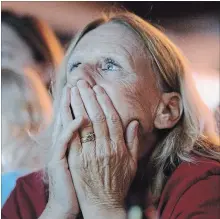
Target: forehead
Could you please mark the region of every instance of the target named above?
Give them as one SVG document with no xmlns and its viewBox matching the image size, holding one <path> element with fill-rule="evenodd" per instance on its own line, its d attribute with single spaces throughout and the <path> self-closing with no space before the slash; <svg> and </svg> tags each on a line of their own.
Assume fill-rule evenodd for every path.
<svg viewBox="0 0 220 219">
<path fill-rule="evenodd" d="M 117 51 L 121 48 L 131 54 L 138 51 L 143 53 L 144 49 L 144 44 L 134 32 L 128 27 L 122 24 L 110 22 L 102 25 L 89 32 L 82 37 L 78 43 L 73 53 L 77 52 L 84 51 L 86 50 L 87 52 L 95 50 L 103 49 Z"/>
</svg>

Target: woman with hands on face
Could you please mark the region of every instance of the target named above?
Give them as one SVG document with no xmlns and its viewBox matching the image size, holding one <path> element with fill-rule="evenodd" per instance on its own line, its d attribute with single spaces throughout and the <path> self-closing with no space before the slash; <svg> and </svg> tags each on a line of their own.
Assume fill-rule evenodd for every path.
<svg viewBox="0 0 220 219">
<path fill-rule="evenodd" d="M 104 89 L 97 85 L 91 88 L 87 81 L 79 80 L 76 86 L 71 88 L 67 86 L 64 89 L 64 93 L 62 106 L 64 106 L 61 115 L 61 121 L 66 130 L 57 142 L 59 143 L 57 150 L 54 150 L 54 157 L 51 161 L 48 170 L 53 172 L 57 161 L 64 164 L 58 164 L 56 171 L 57 176 L 68 183 L 68 187 L 64 185 L 67 189 L 66 194 L 61 190 L 63 198 L 58 194 L 52 194 L 53 199 L 50 205 L 53 210 L 62 205 L 62 211 L 66 208 L 65 213 L 72 215 L 78 213 L 79 209 L 74 187 L 77 187 L 77 196 L 81 203 L 80 207 L 86 209 L 83 212 L 88 214 L 87 217 L 93 215 L 102 217 L 108 214 L 116 217 L 118 207 L 118 218 L 124 217 L 123 205 L 125 196 L 129 187 L 129 183 L 133 178 L 136 172 L 137 166 L 137 158 L 138 138 L 137 134 L 138 126 L 138 122 L 134 121 L 129 124 L 126 135 L 126 142 L 124 139 L 123 129 L 121 123 L 120 118 L 111 101 Z M 71 145 L 69 149 L 68 157 L 66 157 L 66 152 L 70 138 L 71 138 Z M 73 121 L 70 108 L 71 104 L 75 118 Z M 127 169 L 123 176 L 121 173 L 121 168 Z M 54 182 L 60 180 L 52 178 L 48 182 Z M 58 174 L 58 169 L 62 165 L 61 175 Z M 62 174 L 66 171 L 70 171 L 67 176 Z M 80 132 L 74 133 L 78 127 Z M 75 177 L 75 182 L 73 187 L 72 182 Z M 107 212 L 100 212 L 107 209 Z M 118 181 L 121 182 L 119 188 Z M 93 187 L 88 186 L 92 183 Z M 53 178 L 52 174 L 48 176 Z M 58 188 L 53 190 L 60 190 Z M 90 208 L 88 212 L 88 205 Z M 53 183 L 57 186 L 57 183 Z"/>
<path fill-rule="evenodd" d="M 218 202 L 212 201 L 212 206 L 205 204 L 211 200 L 217 200 L 218 196 L 212 187 L 219 183 L 218 147 L 211 143 L 201 135 L 202 103 L 195 99 L 196 91 L 187 71 L 182 57 L 177 48 L 168 40 L 166 36 L 151 25 L 130 13 L 123 13 L 107 19 L 100 19 L 88 25 L 74 40 L 68 50 L 61 69 L 61 73 L 57 79 L 57 87 L 55 95 L 55 102 L 56 116 L 54 124 L 52 151 L 50 161 L 47 168 L 48 185 L 39 186 L 39 181 L 34 174 L 20 180 L 16 188 L 4 207 L 3 212 L 3 218 L 23 218 L 42 218 L 78 218 L 80 210 L 84 218 L 126 218 L 128 210 L 135 205 L 140 206 L 143 211 L 143 218 L 186 218 L 192 215 L 202 215 L 197 211 L 203 203 L 203 215 L 215 217 L 218 210 Z M 28 197 L 29 186 L 36 189 L 36 196 L 27 202 L 19 191 L 20 187 L 31 178 L 31 183 L 24 189 Z M 192 196 L 204 188 L 208 191 L 204 195 L 205 203 L 200 199 Z M 16 199 L 19 210 L 19 216 L 9 212 L 9 208 L 15 208 Z M 50 192 L 45 196 L 45 190 Z M 191 87 L 186 89 L 189 82 Z"/>
</svg>

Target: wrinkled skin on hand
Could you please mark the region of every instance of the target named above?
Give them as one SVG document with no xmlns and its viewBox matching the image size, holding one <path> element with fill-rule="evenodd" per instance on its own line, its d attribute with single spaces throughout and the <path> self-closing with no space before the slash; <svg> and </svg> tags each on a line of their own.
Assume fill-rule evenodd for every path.
<svg viewBox="0 0 220 219">
<path fill-rule="evenodd" d="M 54 139 L 54 144 L 51 150 L 51 158 L 48 164 L 47 168 L 47 172 L 49 183 L 49 198 L 47 206 L 45 210 L 45 215 L 53 215 L 53 212 L 57 212 L 59 216 L 65 219 L 72 219 L 77 218 L 79 211 L 79 206 L 69 167 L 66 156 L 69 143 L 74 134 L 78 130 L 82 123 L 82 119 L 78 118 L 78 119 L 73 120 L 70 112 L 68 108 L 66 108 L 66 104 L 68 101 L 68 95 L 66 87 L 63 93 L 61 108 L 59 116 L 55 128 L 56 135 L 56 139 Z"/>
<path fill-rule="evenodd" d="M 122 124 L 119 116 L 105 90 L 97 85 L 93 89 L 84 81 L 78 81 L 78 88 L 73 88 L 71 93 L 72 97 L 72 106 L 74 114 L 76 117 L 83 113 L 84 122 L 84 126 L 80 128 L 82 134 L 91 133 L 93 129 L 96 137 L 95 141 L 81 142 L 80 135 L 76 136 L 71 143 L 68 159 L 70 169 L 77 195 L 82 211 L 88 206 L 95 206 L 101 209 L 114 209 L 119 208 L 123 209 L 124 205 L 124 200 L 130 185 L 135 175 L 137 168 L 138 146 L 138 121 L 132 121 L 128 126 L 126 130 L 126 137 L 124 137 Z M 89 110 L 88 108 L 93 105 L 98 108 Z M 91 115 L 96 112 L 96 116 Z"/>
<path fill-rule="evenodd" d="M 84 202 L 94 205 L 103 205 L 109 208 L 119 207 L 123 207 L 124 199 L 126 195 L 130 185 L 136 172 L 137 165 L 136 161 L 132 159 L 130 154 L 125 150 L 117 150 L 116 144 L 123 148 L 126 147 L 122 140 L 116 143 L 110 140 L 105 139 L 101 140 L 101 139 L 96 141 L 96 151 L 94 148 L 93 143 L 90 143 L 86 146 L 94 149 L 89 150 L 85 149 L 80 153 L 74 153 L 70 152 L 69 157 L 69 163 L 71 172 L 77 192 L 77 195 L 82 204 Z M 110 149 L 107 151 L 103 151 L 104 146 Z"/>
</svg>

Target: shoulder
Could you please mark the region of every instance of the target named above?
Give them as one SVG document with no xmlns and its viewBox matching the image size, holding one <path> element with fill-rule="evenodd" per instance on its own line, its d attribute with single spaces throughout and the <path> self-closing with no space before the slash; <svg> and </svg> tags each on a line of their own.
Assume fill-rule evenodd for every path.
<svg viewBox="0 0 220 219">
<path fill-rule="evenodd" d="M 35 172 L 19 178 L 16 183 L 16 188 L 19 189 L 23 189 L 26 194 L 31 194 L 35 193 L 41 195 L 45 195 L 47 191 L 46 192 L 47 188 L 45 187 L 47 187 L 43 180 L 43 171 L 38 171 L 40 172 Z"/>
<path fill-rule="evenodd" d="M 170 178 L 168 182 L 170 183 L 181 182 L 183 183 L 183 186 L 190 183 L 190 182 L 194 184 L 198 181 L 206 178 L 213 175 L 220 175 L 220 162 L 207 158 L 196 155 L 193 155 L 193 162 L 182 162 L 173 173 Z"/>
<path fill-rule="evenodd" d="M 28 218 L 31 219 L 38 218 L 43 211 L 46 205 L 47 201 L 47 187 L 44 183 L 42 179 L 42 172 L 36 172 L 22 177 L 17 180 L 16 185 L 14 189 L 4 205 L 2 210 L 2 214 L 3 218 L 8 219 L 12 218 L 16 219 L 20 219 L 20 218 L 24 219 Z"/>
<path fill-rule="evenodd" d="M 194 161 L 193 163 L 183 162 L 178 167 L 173 173 L 170 178 L 167 182 L 163 190 L 160 200 L 158 209 L 163 218 L 191 218 L 195 219 L 200 218 L 214 218 L 212 219 L 218 218 L 218 214 L 220 214 L 220 163 L 217 161 L 195 155 L 193 155 Z"/>
<path fill-rule="evenodd" d="M 36 189 L 39 188 L 39 184 L 41 185 L 45 184 L 43 182 L 43 171 L 38 171 L 40 172 L 34 172 L 26 175 L 19 178 L 18 177 L 17 184 L 25 184 L 29 187 L 33 187 L 32 188 L 36 187 Z"/>
<path fill-rule="evenodd" d="M 22 172 L 16 171 L 18 172 L 12 172 L 2 173 L 1 180 L 2 180 L 1 184 L 2 182 L 2 201 L 1 205 L 3 206 L 8 197 L 15 186 L 16 184 L 16 180 L 20 177 L 24 175 L 24 173 Z"/>
</svg>

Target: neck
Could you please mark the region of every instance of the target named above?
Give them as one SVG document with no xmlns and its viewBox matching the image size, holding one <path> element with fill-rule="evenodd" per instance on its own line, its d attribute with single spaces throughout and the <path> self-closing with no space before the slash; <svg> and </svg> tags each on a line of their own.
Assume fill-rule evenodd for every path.
<svg viewBox="0 0 220 219">
<path fill-rule="evenodd" d="M 157 137 L 155 133 L 148 133 L 138 138 L 140 139 L 139 142 L 139 160 L 143 160 L 144 159 L 145 161 L 150 159 L 148 158 L 150 158 L 153 151 L 156 145 L 157 141 Z"/>
</svg>

